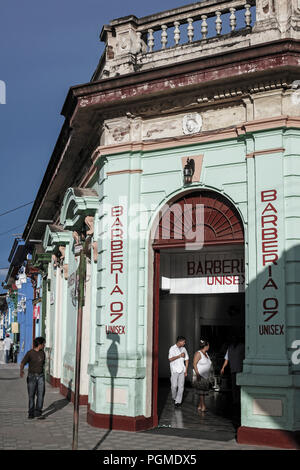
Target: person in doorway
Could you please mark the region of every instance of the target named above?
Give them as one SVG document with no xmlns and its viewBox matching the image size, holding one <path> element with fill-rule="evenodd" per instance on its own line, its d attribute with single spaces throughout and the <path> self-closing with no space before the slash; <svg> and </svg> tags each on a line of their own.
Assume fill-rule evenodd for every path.
<svg viewBox="0 0 300 470">
<path fill-rule="evenodd" d="M 207 351 L 209 350 L 209 343 L 204 339 L 200 339 L 200 346 L 199 350 L 195 353 L 193 363 L 193 384 L 200 396 L 200 400 L 198 406 L 198 410 L 203 412 L 207 411 L 205 403 L 205 396 L 208 395 L 209 390 L 210 376 L 212 364 L 211 360 L 208 355 Z"/>
<path fill-rule="evenodd" d="M 7 333 L 5 338 L 4 341 L 4 346 L 5 362 L 8 363 L 9 361 L 11 348 L 13 344 L 13 340 L 11 339 L 9 334 Z"/>
<path fill-rule="evenodd" d="M 234 406 L 239 404 L 240 398 L 240 387 L 236 383 L 236 374 L 242 371 L 242 367 L 245 354 L 245 346 L 242 338 L 234 335 L 229 345 L 224 358 L 224 363 L 220 372 L 223 376 L 226 367 L 229 363 L 231 375 L 232 389 L 232 397 Z"/>
<path fill-rule="evenodd" d="M 45 339 L 42 337 L 36 337 L 33 343 L 33 348 L 26 353 L 20 365 L 20 376 L 24 377 L 24 366 L 28 363 L 29 367 L 28 369 L 27 384 L 29 403 L 28 418 L 32 420 L 35 416 L 40 417 L 42 414 L 45 390 L 45 380 L 44 373 L 45 355 L 44 351 L 45 343 Z M 35 395 L 37 395 L 36 405 L 35 403 Z"/>
<path fill-rule="evenodd" d="M 189 359 L 187 351 L 185 347 L 186 339 L 182 336 L 178 336 L 175 344 L 169 348 L 169 353 L 168 358 L 170 363 L 171 381 L 171 388 L 172 398 L 174 401 L 174 405 L 177 409 L 177 407 L 181 406 L 183 393 L 184 389 L 185 378 L 187 374 Z"/>
</svg>

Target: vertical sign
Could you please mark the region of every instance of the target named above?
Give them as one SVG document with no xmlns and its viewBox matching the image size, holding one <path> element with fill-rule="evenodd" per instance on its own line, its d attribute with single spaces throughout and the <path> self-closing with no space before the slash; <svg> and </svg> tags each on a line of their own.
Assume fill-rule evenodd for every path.
<svg viewBox="0 0 300 470">
<path fill-rule="evenodd" d="M 37 320 L 40 319 L 40 306 L 36 305 L 35 305 L 33 309 L 33 319 Z"/>
<path fill-rule="evenodd" d="M 259 253 L 264 273 L 260 287 L 262 291 L 261 317 L 259 327 L 259 335 L 284 335 L 284 324 L 280 322 L 281 317 L 280 312 L 283 306 L 280 304 L 278 279 L 280 267 L 279 264 L 279 223 L 280 211 L 278 205 L 278 193 L 276 189 L 261 191 L 260 198 L 262 204 L 260 217 L 261 225 L 261 248 Z"/>
<path fill-rule="evenodd" d="M 109 272 L 113 282 L 113 287 L 109 295 L 109 312 L 110 320 L 109 325 L 106 325 L 106 333 L 121 334 L 125 334 L 125 325 L 123 324 L 125 315 L 124 308 L 124 292 L 121 287 L 123 279 L 125 278 L 124 267 L 124 206 L 120 205 L 111 208 L 110 246 L 109 255 L 110 253 L 110 270 Z"/>
</svg>

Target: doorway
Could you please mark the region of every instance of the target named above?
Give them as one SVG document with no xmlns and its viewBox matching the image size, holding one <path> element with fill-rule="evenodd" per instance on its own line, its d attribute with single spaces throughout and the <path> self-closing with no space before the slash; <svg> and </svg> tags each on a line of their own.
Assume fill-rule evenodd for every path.
<svg viewBox="0 0 300 470">
<path fill-rule="evenodd" d="M 236 429 L 239 425 L 240 415 L 232 414 L 230 368 L 226 367 L 224 375 L 220 374 L 226 352 L 233 333 L 245 340 L 245 293 L 244 244 L 243 226 L 239 215 L 231 203 L 222 196 L 211 191 L 204 191 L 187 195 L 175 202 L 177 206 L 176 216 L 165 211 L 160 221 L 153 247 L 155 251 L 154 276 L 154 353 L 153 380 L 153 416 L 159 426 L 212 435 L 221 434 L 228 440 L 234 438 Z M 189 364 L 182 406 L 175 410 L 170 391 L 170 367 L 168 359 L 169 348 L 176 343 L 177 336 L 184 336 L 186 340 L 186 348 L 189 354 Z M 199 346 L 199 340 L 205 338 L 210 344 L 209 354 L 213 364 L 211 381 L 207 404 L 209 411 L 201 415 L 197 409 L 199 398 L 192 387 L 193 367 L 193 357 Z M 183 233 L 184 219 L 190 223 L 193 233 L 197 227 L 194 209 L 197 203 L 204 204 L 204 244 L 200 251 L 186 250 L 186 240 Z M 182 219 L 178 221 L 178 205 L 188 204 L 190 208 L 189 212 L 183 211 Z M 166 238 L 166 228 L 171 228 L 170 236 Z M 177 234 L 182 231 L 182 241 Z M 169 205 L 171 213 L 174 203 Z M 185 234 L 189 232 L 185 227 Z"/>
<path fill-rule="evenodd" d="M 245 292 L 197 294 L 189 293 L 189 289 L 193 290 L 193 284 L 186 287 L 188 293 L 170 293 L 173 291 L 160 288 L 159 297 L 159 329 L 158 352 L 158 422 L 160 426 L 169 426 L 192 430 L 201 428 L 207 432 L 226 432 L 233 437 L 236 429 L 239 425 L 240 410 L 233 410 L 230 365 L 222 376 L 220 372 L 224 362 L 224 357 L 233 335 L 240 337 L 244 342 L 245 322 Z M 182 406 L 180 410 L 174 409 L 170 391 L 170 367 L 168 359 L 169 347 L 176 343 L 177 336 L 184 336 L 186 340 L 186 346 L 189 356 L 189 363 Z M 206 417 L 200 416 L 197 410 L 198 397 L 192 385 L 193 371 L 193 355 L 199 348 L 200 339 L 206 339 L 210 345 L 208 353 L 212 363 L 210 390 L 206 401 L 209 410 Z M 161 261 L 167 256 L 176 257 L 176 253 L 161 253 Z M 161 281 L 164 276 L 161 271 Z"/>
</svg>

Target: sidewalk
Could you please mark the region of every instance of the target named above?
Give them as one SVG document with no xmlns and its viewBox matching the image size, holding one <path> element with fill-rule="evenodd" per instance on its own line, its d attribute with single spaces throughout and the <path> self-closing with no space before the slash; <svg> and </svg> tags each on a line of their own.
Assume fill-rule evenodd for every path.
<svg viewBox="0 0 300 470">
<path fill-rule="evenodd" d="M 73 404 L 68 402 L 56 389 L 47 384 L 44 406 L 45 420 L 27 420 L 27 399 L 26 374 L 22 380 L 19 376 L 19 364 L 0 365 L 0 370 L 0 450 L 12 449 L 25 450 L 71 450 L 72 445 L 73 419 Z M 90 427 L 86 421 L 86 406 L 80 406 L 79 436 L 79 450 L 267 450 L 276 450 L 272 448 L 239 445 L 233 440 L 225 442 L 185 437 L 175 432 L 176 436 L 150 431 L 136 433 L 121 431 L 111 431 Z"/>
</svg>

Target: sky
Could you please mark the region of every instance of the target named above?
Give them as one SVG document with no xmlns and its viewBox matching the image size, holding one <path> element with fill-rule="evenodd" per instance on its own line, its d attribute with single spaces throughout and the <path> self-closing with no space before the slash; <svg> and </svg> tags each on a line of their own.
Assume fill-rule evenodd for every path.
<svg viewBox="0 0 300 470">
<path fill-rule="evenodd" d="M 192 3 L 184 0 L 154 0 L 150 2 L 134 0 L 47 0 L 9 0 L 9 2 L 1 2 L 0 17 L 0 172 L 0 290 L 2 293 L 1 283 L 5 278 L 9 264 L 8 258 L 15 237 L 22 234 L 64 120 L 60 113 L 69 88 L 75 85 L 89 82 L 103 52 L 104 47 L 99 38 L 102 27 L 113 19 L 132 14 L 141 17 Z M 11 210 L 26 205 L 15 211 Z M 211 24 L 209 30 L 215 27 Z"/>
<path fill-rule="evenodd" d="M 0 156 L 1 160 L 0 209 L 0 282 L 6 278 L 6 269 L 9 265 L 8 258 L 15 236 L 22 234 L 31 210 L 32 204 L 36 196 L 64 120 L 60 113 L 69 88 L 77 84 L 89 82 L 103 51 L 103 45 L 99 39 L 102 26 L 113 19 L 132 14 L 139 17 L 188 4 L 193 2 L 181 0 L 152 0 L 151 2 L 132 0 L 123 1 L 119 0 L 47 0 L 11 0 L 7 2 L 1 2 L 0 21 L 0 93 Z M 29 205 L 2 216 L 2 214 L 25 204 Z"/>
</svg>

